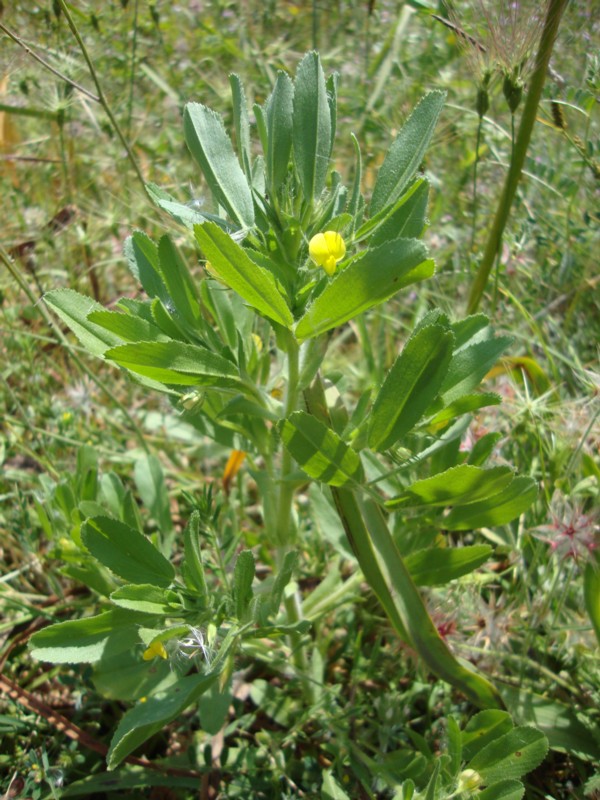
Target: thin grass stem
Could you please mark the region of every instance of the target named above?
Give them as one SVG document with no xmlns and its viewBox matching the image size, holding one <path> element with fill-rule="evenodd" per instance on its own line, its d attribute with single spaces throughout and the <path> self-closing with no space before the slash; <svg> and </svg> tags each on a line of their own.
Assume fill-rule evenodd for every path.
<svg viewBox="0 0 600 800">
<path fill-rule="evenodd" d="M 535 65 L 525 103 L 511 161 L 494 219 L 479 268 L 471 287 L 467 305 L 467 314 L 474 314 L 478 309 L 495 261 L 500 251 L 503 235 L 519 183 L 537 115 L 537 111 L 546 77 L 548 64 L 552 52 L 560 21 L 568 0 L 550 0 L 536 57 Z"/>
</svg>

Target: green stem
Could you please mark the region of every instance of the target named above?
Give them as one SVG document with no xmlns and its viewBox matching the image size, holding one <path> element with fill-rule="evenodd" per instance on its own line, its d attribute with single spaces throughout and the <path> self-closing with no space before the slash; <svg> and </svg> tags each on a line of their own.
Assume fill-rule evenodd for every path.
<svg viewBox="0 0 600 800">
<path fill-rule="evenodd" d="M 537 113 L 539 103 L 545 81 L 547 69 L 560 21 L 568 0 L 550 0 L 548 7 L 528 93 L 525 103 L 509 169 L 480 265 L 472 285 L 467 306 L 467 314 L 474 314 L 478 309 L 496 257 L 500 250 L 502 238 L 516 193 L 522 172 Z"/>
<path fill-rule="evenodd" d="M 61 10 L 64 14 L 68 24 L 78 44 L 82 54 L 88 66 L 89 71 L 96 88 L 98 96 L 98 101 L 102 106 L 110 121 L 119 139 L 127 154 L 129 160 L 145 192 L 146 190 L 146 183 L 132 151 L 117 121 L 105 96 L 99 79 L 93 63 L 84 42 L 64 0 L 58 0 Z"/>
<path fill-rule="evenodd" d="M 284 552 L 292 542 L 294 537 L 292 522 L 292 507 L 294 491 L 294 486 L 288 479 L 293 471 L 293 460 L 287 449 L 283 449 L 281 462 L 275 536 L 281 551 Z M 287 347 L 288 377 L 283 417 L 286 418 L 297 408 L 298 400 L 299 354 L 299 347 L 295 339 L 290 334 Z"/>
</svg>

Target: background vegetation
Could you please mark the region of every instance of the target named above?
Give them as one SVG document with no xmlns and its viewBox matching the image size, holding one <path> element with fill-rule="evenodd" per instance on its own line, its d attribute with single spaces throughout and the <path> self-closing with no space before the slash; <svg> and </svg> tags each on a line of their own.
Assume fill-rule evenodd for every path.
<svg viewBox="0 0 600 800">
<path fill-rule="evenodd" d="M 426 769 L 447 746 L 447 718 L 452 714 L 462 725 L 475 712 L 464 699 L 426 673 L 392 634 L 374 598 L 359 584 L 338 608 L 319 618 L 328 688 L 313 708 L 305 709 L 277 670 L 257 672 L 240 662 L 234 696 L 219 718 L 200 727 L 195 715 L 174 723 L 143 751 L 159 768 L 129 762 L 104 785 L 104 751 L 126 701 L 87 668 L 50 667 L 29 657 L 26 640 L 43 624 L 93 611 L 94 600 L 68 552 L 73 503 L 98 499 L 84 481 L 97 466 L 103 487 L 116 475 L 150 531 L 167 525 L 177 539 L 193 508 L 206 503 L 208 486 L 222 509 L 233 548 L 243 544 L 261 556 L 261 521 L 252 514 L 258 488 L 243 467 L 229 487 L 221 480 L 229 452 L 206 442 L 167 401 L 125 378 L 116 368 L 89 359 L 39 301 L 45 290 L 74 287 L 107 305 L 138 292 L 122 256 L 123 239 L 135 228 L 155 238 L 169 228 L 194 270 L 198 257 L 188 236 L 150 204 L 141 184 L 152 180 L 184 202 L 208 203 L 203 186 L 182 141 L 182 104 L 197 100 L 219 110 L 232 126 L 228 72 L 241 75 L 251 100 L 264 102 L 278 68 L 293 72 L 306 49 L 319 48 L 326 72 L 340 72 L 336 168 L 348 180 L 353 169 L 351 131 L 361 140 L 367 193 L 387 147 L 424 90 L 443 87 L 449 96 L 424 168 L 433 186 L 428 243 L 439 267 L 434 279 L 339 333 L 327 369 L 344 373 L 347 388 L 357 393 L 382 381 L 372 352 L 394 354 L 417 318 L 436 305 L 455 319 L 462 315 L 510 156 L 512 120 L 499 80 L 493 83 L 479 138 L 476 97 L 486 59 L 433 14 L 448 17 L 445 7 L 397 2 L 191 2 L 77 2 L 71 9 L 104 94 L 138 165 L 138 176 L 102 104 L 80 48 L 56 3 L 15 2 L 4 8 L 0 20 L 21 42 L 2 34 L 0 60 L 0 183 L 3 201 L 0 374 L 0 498 L 3 707 L 0 719 L 2 787 L 7 797 L 55 797 L 113 791 L 131 797 L 345 797 L 392 797 L 393 785 Z M 598 641 L 585 607 L 582 576 L 597 550 L 598 467 L 598 181 L 599 11 L 591 1 L 570 3 L 562 23 L 517 201 L 483 308 L 515 344 L 485 384 L 503 395 L 503 404 L 476 415 L 470 430 L 475 440 L 490 430 L 501 431 L 494 458 L 539 481 L 539 499 L 516 523 L 482 533 L 495 548 L 495 557 L 473 576 L 428 593 L 428 603 L 451 648 L 514 690 L 514 710 L 546 732 L 552 749 L 544 764 L 528 777 L 529 798 L 595 797 L 600 795 L 598 711 L 600 704 Z M 326 520 L 309 520 L 297 580 L 306 591 L 324 580 L 334 562 L 351 571 L 336 545 L 336 531 Z M 450 22 L 471 32 L 495 58 L 518 59 L 520 28 L 483 16 L 480 2 L 457 4 Z M 528 717 L 522 691 L 543 699 Z M 158 458 L 161 470 L 150 479 L 149 456 Z"/>
</svg>

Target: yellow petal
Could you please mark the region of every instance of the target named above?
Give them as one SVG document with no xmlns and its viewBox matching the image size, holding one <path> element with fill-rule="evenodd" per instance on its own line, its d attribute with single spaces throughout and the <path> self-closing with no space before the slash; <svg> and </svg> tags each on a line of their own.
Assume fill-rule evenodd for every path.
<svg viewBox="0 0 600 800">
<path fill-rule="evenodd" d="M 143 653 L 143 659 L 147 661 L 151 660 L 157 657 L 167 659 L 167 652 L 162 642 L 160 641 L 153 641 L 149 646 Z"/>
<path fill-rule="evenodd" d="M 309 243 L 309 254 L 312 260 L 318 265 L 323 267 L 329 276 L 333 275 L 337 264 L 346 255 L 346 247 L 342 237 L 337 231 L 327 231 L 313 236 Z"/>
</svg>

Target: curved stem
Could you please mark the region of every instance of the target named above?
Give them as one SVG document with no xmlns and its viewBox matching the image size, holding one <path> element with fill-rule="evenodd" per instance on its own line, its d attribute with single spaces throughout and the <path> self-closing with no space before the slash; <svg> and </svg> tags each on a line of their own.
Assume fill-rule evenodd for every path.
<svg viewBox="0 0 600 800">
<path fill-rule="evenodd" d="M 90 57 L 84 42 L 66 4 L 65 0 L 58 0 L 61 10 L 64 14 L 68 24 L 78 44 L 82 54 L 88 66 L 89 71 L 96 88 L 99 102 L 102 106 L 110 121 L 119 139 L 127 154 L 129 160 L 145 192 L 146 190 L 146 183 L 131 148 L 120 127 L 105 96 L 93 63 Z"/>
<path fill-rule="evenodd" d="M 477 311 L 496 257 L 500 250 L 502 238 L 522 172 L 535 121 L 549 62 L 560 21 L 568 0 L 549 0 L 543 29 L 538 50 L 534 69 L 525 103 L 509 169 L 491 229 L 489 233 L 481 263 L 472 285 L 467 306 L 467 313 L 472 314 Z"/>
</svg>

